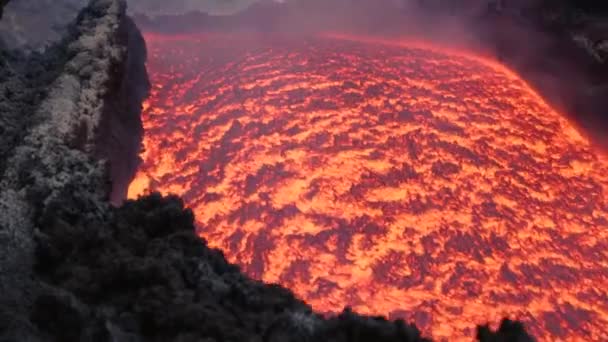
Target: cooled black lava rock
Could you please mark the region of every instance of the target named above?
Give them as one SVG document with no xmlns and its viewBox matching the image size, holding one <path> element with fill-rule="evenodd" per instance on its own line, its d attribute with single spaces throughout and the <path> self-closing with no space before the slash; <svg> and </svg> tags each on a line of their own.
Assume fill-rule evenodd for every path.
<svg viewBox="0 0 608 342">
<path fill-rule="evenodd" d="M 509 341 L 516 342 L 531 342 L 535 340 L 525 331 L 524 326 L 520 322 L 504 319 L 501 323 L 497 331 L 492 331 L 488 325 L 477 327 L 477 337 L 479 341 L 494 342 L 505 342 Z"/>
<path fill-rule="evenodd" d="M 38 224 L 53 215 L 59 208 L 63 208 L 67 222 L 80 217 L 102 217 L 107 215 L 110 177 L 107 162 L 100 162 L 96 157 L 100 154 L 112 164 L 108 154 L 96 153 L 97 135 L 106 117 L 115 115 L 123 119 L 114 126 L 119 127 L 126 119 L 136 117 L 128 127 L 136 127 L 139 119 L 143 89 L 147 88 L 147 75 L 131 71 L 143 70 L 145 52 L 138 55 L 131 43 L 134 25 L 128 26 L 124 2 L 116 0 L 98 0 L 92 2 L 69 28 L 69 32 L 60 42 L 41 53 L 36 52 L 24 53 L 1 46 L 2 59 L 0 63 L 0 121 L 3 132 L 0 136 L 0 257 L 0 322 L 0 339 L 17 340 L 36 340 L 39 336 L 29 320 L 32 309 L 39 306 L 38 298 L 47 286 L 32 267 L 36 262 L 34 236 L 45 229 Z M 117 101 L 122 98 L 132 98 L 137 104 Z M 141 67 L 131 70 L 123 66 L 132 63 Z M 133 138 L 135 131 L 126 137 Z"/>
</svg>

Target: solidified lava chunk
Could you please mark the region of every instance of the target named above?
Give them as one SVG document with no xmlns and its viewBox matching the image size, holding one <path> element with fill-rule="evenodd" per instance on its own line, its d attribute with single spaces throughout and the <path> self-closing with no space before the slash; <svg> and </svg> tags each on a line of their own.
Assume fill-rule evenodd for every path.
<svg viewBox="0 0 608 342">
<path fill-rule="evenodd" d="M 604 327 L 608 325 L 608 254 L 608 197 L 608 160 L 594 152 L 590 143 L 513 72 L 490 60 L 426 45 L 331 36 L 294 40 L 253 39 L 234 35 L 162 36 L 146 35 L 150 53 L 149 67 L 153 88 L 143 116 L 145 130 L 143 164 L 128 193 L 131 198 L 152 191 L 181 195 L 195 214 L 200 235 L 251 276 L 289 288 L 319 312 L 338 312 L 347 306 L 360 313 L 387 315 L 416 323 L 427 336 L 470 338 L 476 333 L 470 327 L 508 317 L 521 319 L 534 335 L 544 340 L 581 338 L 589 340 L 608 339 Z"/>
</svg>

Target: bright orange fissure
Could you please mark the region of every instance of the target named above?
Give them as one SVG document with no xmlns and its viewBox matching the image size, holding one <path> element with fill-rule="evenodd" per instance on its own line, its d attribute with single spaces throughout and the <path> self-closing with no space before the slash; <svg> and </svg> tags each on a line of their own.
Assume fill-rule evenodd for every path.
<svg viewBox="0 0 608 342">
<path fill-rule="evenodd" d="M 430 46 L 330 36 L 302 39 L 253 40 L 231 35 L 166 37 L 147 35 L 153 91 L 144 108 L 144 161 L 128 192 L 131 199 L 149 191 L 179 194 L 195 213 L 200 234 L 252 277 L 285 285 L 320 312 L 336 312 L 349 305 L 359 313 L 382 314 L 415 322 L 428 336 L 471 340 L 476 323 L 499 322 L 502 317 L 520 318 L 539 340 L 607 340 L 608 312 L 608 161 L 594 153 L 589 142 L 513 73 L 495 62 Z"/>
</svg>

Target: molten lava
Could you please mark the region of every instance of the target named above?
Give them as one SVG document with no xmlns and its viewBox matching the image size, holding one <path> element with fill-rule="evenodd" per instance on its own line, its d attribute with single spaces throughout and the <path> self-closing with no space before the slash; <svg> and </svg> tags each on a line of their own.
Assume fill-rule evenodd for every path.
<svg viewBox="0 0 608 342">
<path fill-rule="evenodd" d="M 412 321 L 433 337 L 471 338 L 475 324 L 498 321 L 505 316 L 521 319 L 540 340 L 572 339 L 607 340 L 608 319 L 608 161 L 592 151 L 591 144 L 511 71 L 488 60 L 418 44 L 360 41 L 335 37 L 267 41 L 235 36 L 197 36 L 169 37 L 147 35 L 151 56 L 148 66 L 154 86 L 143 116 L 145 129 L 143 164 L 128 193 L 131 198 L 149 191 L 180 194 L 195 213 L 201 236 L 255 278 L 284 285 L 321 312 L 336 312 L 348 305 L 360 313 L 381 314 Z"/>
</svg>

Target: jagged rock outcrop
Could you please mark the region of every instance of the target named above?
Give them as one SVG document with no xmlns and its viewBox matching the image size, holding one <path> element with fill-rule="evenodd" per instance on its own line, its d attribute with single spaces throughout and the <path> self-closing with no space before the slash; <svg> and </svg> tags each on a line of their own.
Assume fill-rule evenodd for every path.
<svg viewBox="0 0 608 342">
<path fill-rule="evenodd" d="M 25 59 L 14 52 L 4 52 L 10 58 L 3 61 L 3 71 L 8 75 L 7 82 L 3 82 L 3 141 L 0 188 L 0 238 L 3 248 L 0 254 L 0 275 L 2 311 L 0 315 L 7 330 L 25 332 L 30 331 L 27 317 L 43 285 L 33 270 L 36 259 L 34 236 L 44 234 L 41 219 L 53 215 L 57 208 L 69 206 L 73 217 L 104 217 L 107 213 L 111 165 L 94 158 L 96 150 L 103 157 L 109 157 L 109 151 L 97 149 L 99 132 L 108 130 L 107 117 L 117 116 L 128 121 L 124 125 L 141 129 L 139 118 L 141 102 L 147 88 L 145 73 L 131 79 L 120 73 L 130 64 L 143 65 L 143 52 L 128 50 L 134 47 L 129 44 L 137 35 L 125 17 L 125 2 L 116 0 L 100 0 L 92 2 L 71 27 L 68 37 L 42 55 L 33 54 Z M 120 128 L 123 124 L 119 122 L 113 126 Z M 128 104 L 123 98 L 134 99 Z M 112 103 L 107 99 L 119 99 Z"/>
</svg>

